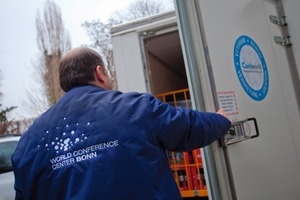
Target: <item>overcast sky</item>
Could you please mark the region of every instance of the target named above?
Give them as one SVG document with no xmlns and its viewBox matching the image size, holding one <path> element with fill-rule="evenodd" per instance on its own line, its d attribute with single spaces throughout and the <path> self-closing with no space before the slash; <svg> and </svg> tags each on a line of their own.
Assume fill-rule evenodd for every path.
<svg viewBox="0 0 300 200">
<path fill-rule="evenodd" d="M 0 69 L 2 74 L 0 89 L 3 93 L 3 97 L 0 101 L 3 104 L 1 108 L 13 106 L 19 106 L 8 116 L 11 118 L 23 118 L 25 114 L 22 108 L 23 101 L 26 101 L 26 90 L 30 90 L 35 82 L 32 80 L 34 76 L 34 71 L 32 66 L 32 62 L 37 55 L 36 31 L 35 26 L 35 18 L 38 9 L 42 14 L 45 0 L 0 0 Z M 73 47 L 79 46 L 83 44 L 89 44 L 89 40 L 81 26 L 84 21 L 90 21 L 94 19 L 100 19 L 105 21 L 113 11 L 126 8 L 128 4 L 135 0 L 54 0 L 57 5 L 61 8 L 63 20 L 66 28 L 70 32 Z"/>
</svg>

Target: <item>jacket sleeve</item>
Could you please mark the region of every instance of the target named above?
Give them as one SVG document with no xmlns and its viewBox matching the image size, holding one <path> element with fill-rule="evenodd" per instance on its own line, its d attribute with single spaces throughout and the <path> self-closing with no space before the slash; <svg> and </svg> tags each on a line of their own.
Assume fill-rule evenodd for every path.
<svg viewBox="0 0 300 200">
<path fill-rule="evenodd" d="M 19 169 L 19 165 L 23 156 L 24 150 L 27 144 L 27 142 L 29 139 L 29 133 L 28 135 L 26 131 L 21 137 L 21 138 L 19 141 L 15 151 L 12 156 L 11 159 L 13 170 L 14 175 L 15 179 L 14 183 L 15 195 L 15 200 L 22 200 L 26 199 L 23 192 L 22 187 L 21 179 L 22 174 Z M 26 174 L 25 176 L 27 176 Z"/>
<path fill-rule="evenodd" d="M 25 200 L 25 198 L 23 196 L 22 192 L 17 190 L 16 191 L 16 192 L 15 195 L 16 193 L 15 200 Z"/>
<path fill-rule="evenodd" d="M 162 147 L 172 151 L 188 151 L 206 146 L 210 144 L 214 141 L 218 139 L 226 133 L 229 129 L 231 125 L 231 121 L 219 114 L 215 113 L 206 112 L 202 112 L 185 108 L 176 108 L 166 103 L 164 103 L 155 98 L 150 97 L 150 103 L 149 110 L 152 122 L 154 133 L 157 140 Z"/>
</svg>

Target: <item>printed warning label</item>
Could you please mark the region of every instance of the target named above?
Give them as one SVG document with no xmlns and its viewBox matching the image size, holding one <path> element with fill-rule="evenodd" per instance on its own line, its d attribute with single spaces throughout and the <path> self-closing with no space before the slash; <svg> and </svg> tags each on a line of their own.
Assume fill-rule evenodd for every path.
<svg viewBox="0 0 300 200">
<path fill-rule="evenodd" d="M 238 111 L 238 105 L 237 107 L 235 92 L 233 91 L 222 91 L 217 93 L 218 95 L 218 99 L 220 107 L 221 108 L 223 108 L 225 112 L 229 115 L 235 115 L 239 114 Z"/>
</svg>

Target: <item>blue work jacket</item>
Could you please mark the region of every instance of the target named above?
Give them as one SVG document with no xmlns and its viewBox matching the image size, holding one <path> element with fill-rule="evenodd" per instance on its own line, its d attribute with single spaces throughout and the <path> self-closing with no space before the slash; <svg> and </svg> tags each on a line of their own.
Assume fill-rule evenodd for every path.
<svg viewBox="0 0 300 200">
<path fill-rule="evenodd" d="M 112 90 L 104 90 L 98 87 L 88 85 L 74 88 L 68 92 L 53 106 L 36 120 L 23 135 L 12 158 L 15 180 L 16 199 L 41 200 L 130 200 L 174 200 L 182 199 L 167 161 L 166 150 L 177 151 L 187 151 L 206 146 L 226 133 L 230 127 L 230 121 L 221 115 L 207 112 L 201 112 L 184 108 L 175 108 L 166 103 L 163 103 L 149 94 L 139 93 L 124 93 Z"/>
</svg>

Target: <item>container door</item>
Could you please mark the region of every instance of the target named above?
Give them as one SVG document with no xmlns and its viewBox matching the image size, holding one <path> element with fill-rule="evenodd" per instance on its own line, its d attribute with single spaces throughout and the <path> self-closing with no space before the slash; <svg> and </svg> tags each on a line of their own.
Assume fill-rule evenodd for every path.
<svg viewBox="0 0 300 200">
<path fill-rule="evenodd" d="M 287 52 L 292 52 L 293 45 L 287 37 L 289 27 L 284 22 L 285 18 L 280 18 L 282 13 L 281 1 L 253 0 L 246 0 L 240 1 L 234 0 L 220 1 L 214 0 L 204 1 L 175 1 L 181 38 L 187 70 L 192 99 L 197 109 L 209 111 L 214 111 L 221 107 L 225 109 L 235 123 L 230 134 L 220 142 L 215 143 L 206 149 L 205 161 L 209 183 L 210 199 L 239 199 L 243 200 L 264 199 L 280 200 L 284 199 L 295 200 L 300 199 L 300 153 L 299 74 L 293 56 Z"/>
</svg>

